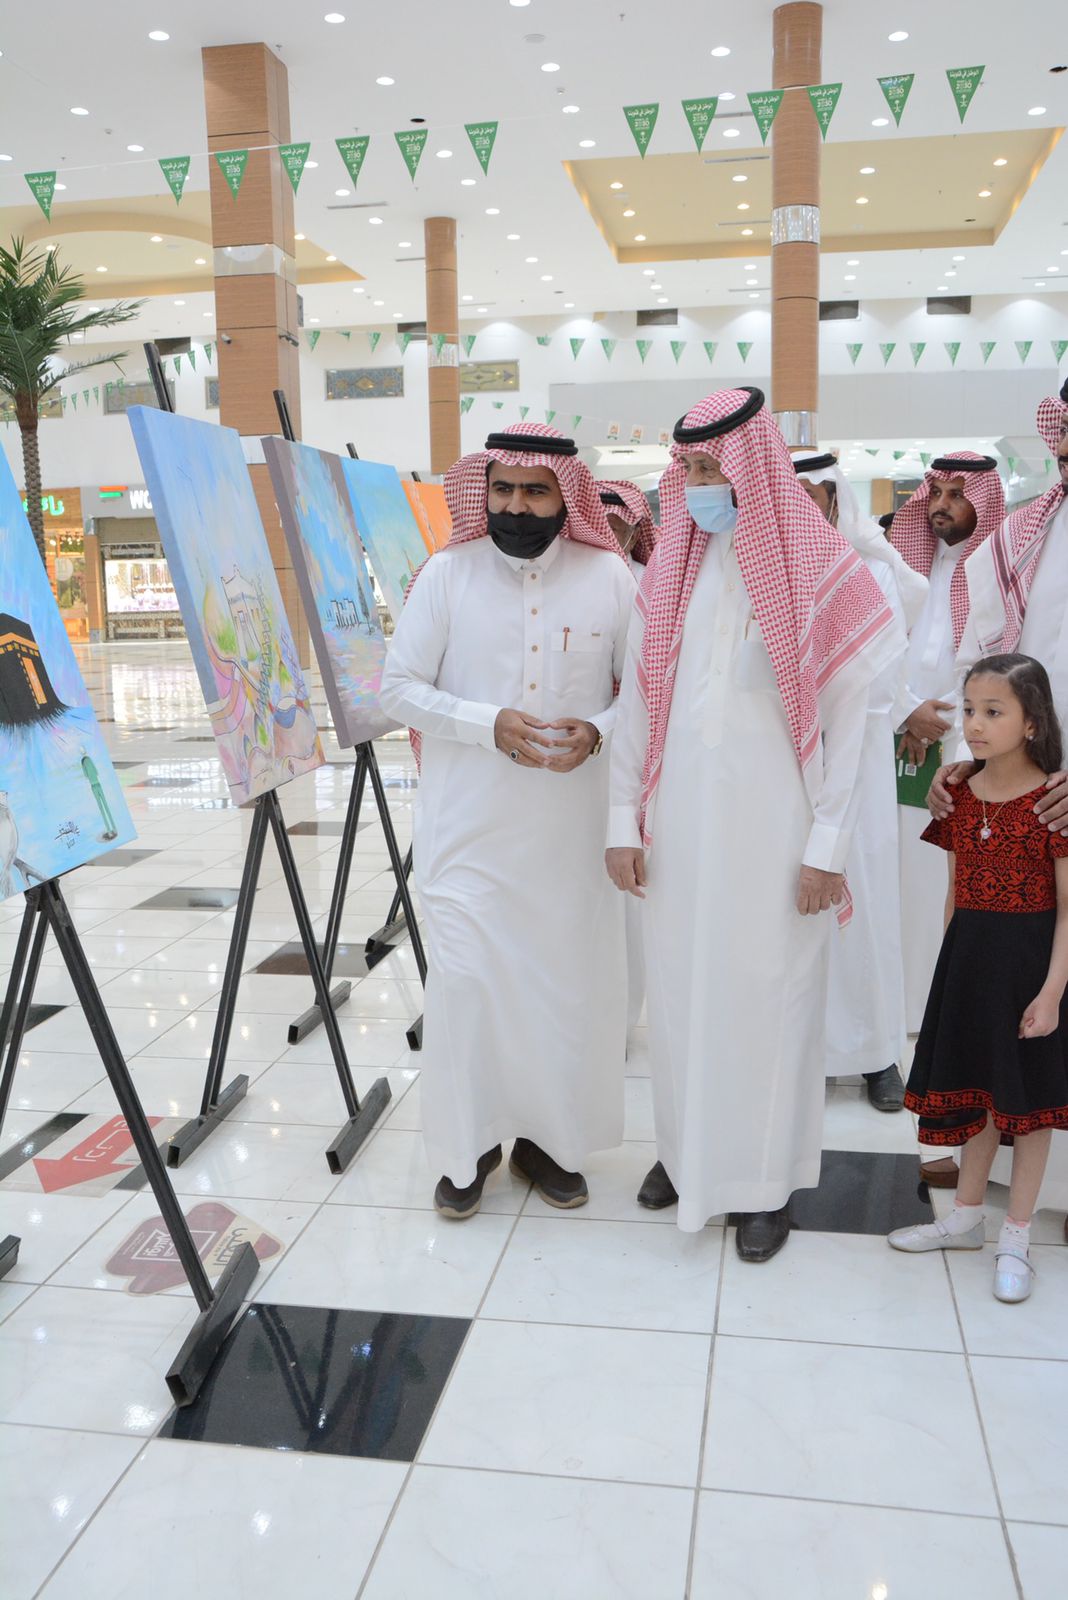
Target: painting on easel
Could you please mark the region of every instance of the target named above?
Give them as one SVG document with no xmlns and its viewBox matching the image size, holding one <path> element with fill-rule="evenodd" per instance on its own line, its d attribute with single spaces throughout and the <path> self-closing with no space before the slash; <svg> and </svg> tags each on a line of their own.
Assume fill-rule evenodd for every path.
<svg viewBox="0 0 1068 1600">
<path fill-rule="evenodd" d="M 394 626 L 398 623 L 409 584 L 428 555 L 427 547 L 397 472 L 392 466 L 343 456 L 342 464 L 359 531 Z"/>
<path fill-rule="evenodd" d="M 310 696 L 284 606 L 239 436 L 234 430 L 144 407 L 132 407 L 128 413 L 225 774 L 234 800 L 241 805 L 324 763 Z"/>
<path fill-rule="evenodd" d="M 135 837 L 134 827 L 56 602 L 6 459 L 0 454 L 0 900 L 24 891 L 100 856 Z"/>
</svg>

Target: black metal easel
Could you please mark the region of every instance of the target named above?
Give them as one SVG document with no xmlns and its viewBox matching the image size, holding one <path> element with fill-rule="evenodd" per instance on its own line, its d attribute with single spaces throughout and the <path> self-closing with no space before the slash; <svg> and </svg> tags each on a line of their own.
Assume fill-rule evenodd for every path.
<svg viewBox="0 0 1068 1600">
<path fill-rule="evenodd" d="M 368 971 L 386 956 L 406 930 L 409 934 L 421 983 L 425 988 L 427 964 L 408 885 L 412 856 L 411 849 L 402 858 L 372 740 L 355 745 L 356 762 L 341 839 L 339 860 L 322 948 L 322 962 L 329 987 L 340 937 L 341 925 L 366 783 L 369 776 L 397 888 L 385 924 L 366 940 L 365 960 Z M 324 1019 L 317 991 L 316 1002 L 290 1024 L 287 1036 L 291 1045 L 308 1036 Z M 294 443 L 295 433 L 284 390 L 278 389 L 273 392 L 283 437 Z M 352 985 L 345 979 L 330 991 L 331 1004 L 336 1008 L 348 1000 Z M 422 1048 L 422 1015 L 405 1032 L 411 1050 Z M 349 455 L 358 459 L 354 445 L 348 444 Z"/>
<path fill-rule="evenodd" d="M 253 1245 L 242 1243 L 213 1290 L 167 1173 L 58 882 L 52 879 L 25 892 L 25 907 L 7 989 L 0 1015 L 0 1048 L 6 1050 L 0 1084 L 0 1128 L 6 1112 L 48 931 L 54 935 L 148 1181 L 200 1312 L 165 1379 L 172 1397 L 179 1406 L 190 1404 L 196 1397 L 259 1269 Z M 0 1243 L 0 1278 L 11 1269 L 18 1259 L 19 1239 L 10 1235 Z"/>
<path fill-rule="evenodd" d="M 239 1074 L 223 1089 L 222 1079 L 237 1000 L 263 852 L 269 829 L 273 834 L 327 1035 L 348 1117 L 325 1154 L 331 1173 L 343 1172 L 373 1128 L 392 1096 L 388 1078 L 380 1077 L 361 1103 L 358 1097 L 334 1009 L 330 1001 L 328 984 L 277 793 L 274 789 L 252 802 L 253 822 L 249 838 L 199 1114 L 175 1133 L 167 1149 L 168 1166 L 181 1166 L 248 1092 L 248 1075 Z M 144 345 L 159 407 L 167 411 L 173 410 L 156 345 Z"/>
</svg>

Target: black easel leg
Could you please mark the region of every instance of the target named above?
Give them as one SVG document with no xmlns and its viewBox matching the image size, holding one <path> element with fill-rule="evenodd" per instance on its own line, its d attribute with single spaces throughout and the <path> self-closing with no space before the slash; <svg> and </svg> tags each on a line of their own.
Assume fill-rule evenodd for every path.
<svg viewBox="0 0 1068 1600">
<path fill-rule="evenodd" d="M 88 963 L 56 881 L 42 886 L 43 911 L 55 936 L 106 1071 L 168 1231 L 201 1313 L 166 1380 L 176 1403 L 188 1404 L 198 1391 L 257 1272 L 258 1262 L 252 1245 L 241 1245 L 213 1291 L 166 1171 Z"/>
<path fill-rule="evenodd" d="M 407 925 L 421 983 L 425 987 L 427 971 L 426 957 L 411 898 L 410 890 L 375 754 L 373 747 L 370 752 L 368 769 L 377 804 L 391 862 Z M 421 1014 L 407 1029 L 408 1047 L 414 1051 L 421 1049 L 423 1019 Z"/>
<path fill-rule="evenodd" d="M 399 884 L 394 892 L 385 923 L 368 937 L 365 944 L 365 958 L 370 970 L 391 952 L 395 944 L 407 931 L 406 919 L 403 913 L 401 892 Z M 403 859 L 403 874 L 406 882 L 411 876 L 413 853 L 410 845 Z"/>
<path fill-rule="evenodd" d="M 229 1115 L 247 1092 L 249 1080 L 246 1074 L 237 1075 L 221 1092 L 221 1083 L 244 962 L 259 873 L 269 824 L 267 811 L 262 797 L 256 802 L 237 904 L 200 1112 L 173 1135 L 168 1147 L 168 1166 L 181 1166 L 208 1136 L 217 1124 Z"/>
<path fill-rule="evenodd" d="M 366 1139 L 392 1097 L 388 1078 L 379 1078 L 361 1104 L 356 1093 L 341 1033 L 330 999 L 328 982 L 318 948 L 277 794 L 273 791 L 263 798 L 279 852 L 286 882 L 338 1076 L 349 1118 L 327 1151 L 328 1166 L 333 1173 L 341 1173 Z"/>
<path fill-rule="evenodd" d="M 363 799 L 367 767 L 366 746 L 359 746 L 341 841 L 341 848 L 322 949 L 322 960 L 328 984 L 331 978 L 337 948 Z M 287 1037 L 290 1045 L 298 1043 L 320 1025 L 323 1019 L 318 1003 L 315 1003 L 290 1024 Z M 350 998 L 352 986 L 349 981 L 343 980 L 331 990 L 331 1001 L 335 1010 Z"/>
<path fill-rule="evenodd" d="M 0 1051 L 4 1056 L 3 1072 L 0 1076 L 0 1130 L 5 1119 L 25 1029 L 25 1024 L 35 988 L 48 925 L 40 905 L 40 890 L 32 890 L 26 893 L 24 912 L 12 967 L 0 1017 Z M 18 1236 L 8 1235 L 0 1239 L 0 1280 L 17 1265 L 21 1240 Z"/>
</svg>

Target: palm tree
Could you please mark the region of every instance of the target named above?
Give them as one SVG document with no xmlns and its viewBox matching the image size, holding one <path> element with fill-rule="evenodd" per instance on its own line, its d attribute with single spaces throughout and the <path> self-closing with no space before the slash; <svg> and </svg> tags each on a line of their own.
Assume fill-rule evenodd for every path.
<svg viewBox="0 0 1068 1600">
<path fill-rule="evenodd" d="M 40 463 L 37 434 L 40 400 L 68 376 L 102 365 L 121 362 L 127 352 L 112 353 L 77 362 L 65 361 L 66 346 L 72 335 L 125 323 L 135 316 L 144 302 L 117 302 L 111 309 L 78 313 L 77 304 L 87 293 L 83 282 L 69 266 L 60 268 L 57 249 L 32 254 L 23 239 L 13 239 L 9 251 L 0 247 L 0 396 L 7 395 L 13 401 L 22 441 L 27 513 L 41 556 L 45 560 Z"/>
</svg>

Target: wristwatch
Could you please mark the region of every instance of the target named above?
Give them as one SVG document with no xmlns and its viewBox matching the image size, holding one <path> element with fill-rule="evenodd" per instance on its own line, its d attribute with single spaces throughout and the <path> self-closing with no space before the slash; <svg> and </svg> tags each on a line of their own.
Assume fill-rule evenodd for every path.
<svg viewBox="0 0 1068 1600">
<path fill-rule="evenodd" d="M 599 729 L 596 741 L 590 753 L 591 758 L 598 756 L 603 748 L 604 740 L 603 734 Z"/>
</svg>

